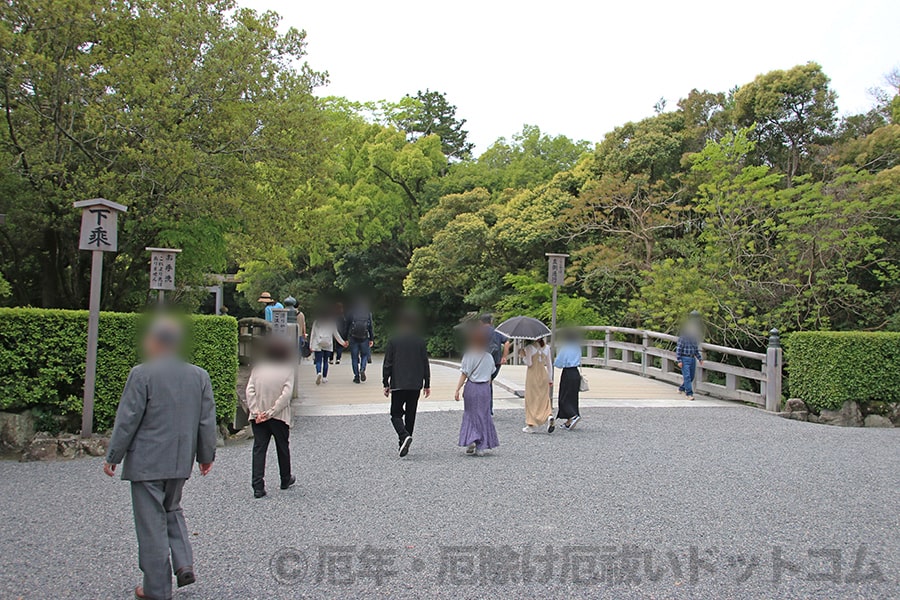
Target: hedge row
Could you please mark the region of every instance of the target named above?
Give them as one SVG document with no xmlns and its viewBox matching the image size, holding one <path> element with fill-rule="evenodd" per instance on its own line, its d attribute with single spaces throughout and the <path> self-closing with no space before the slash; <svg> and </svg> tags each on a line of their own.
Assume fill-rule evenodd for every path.
<svg viewBox="0 0 900 600">
<path fill-rule="evenodd" d="M 790 395 L 803 399 L 812 410 L 837 409 L 847 400 L 862 402 L 900 402 L 900 333 L 876 332 L 797 332 L 786 337 L 784 343 Z"/>
<path fill-rule="evenodd" d="M 18 411 L 30 408 L 64 417 L 81 415 L 88 312 L 78 311 L 20 308 L 0 309 L 0 410 Z M 101 431 L 112 427 L 119 399 L 130 369 L 139 362 L 139 336 L 146 317 L 140 314 L 100 313 L 94 418 L 96 430 Z M 190 342 L 187 349 L 188 359 L 208 371 L 212 380 L 218 418 L 223 421 L 232 419 L 236 403 L 237 355 L 238 332 L 236 320 L 230 317 L 204 316 L 196 315 L 189 318 Z"/>
</svg>

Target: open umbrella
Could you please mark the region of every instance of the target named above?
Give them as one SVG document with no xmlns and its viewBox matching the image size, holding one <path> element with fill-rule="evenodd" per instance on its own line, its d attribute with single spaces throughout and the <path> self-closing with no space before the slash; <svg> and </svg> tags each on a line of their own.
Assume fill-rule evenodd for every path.
<svg viewBox="0 0 900 600">
<path fill-rule="evenodd" d="M 551 335 L 550 329 L 542 322 L 537 319 L 526 316 L 517 316 L 509 319 L 500 324 L 496 329 L 501 333 L 512 339 L 529 340 L 534 340 Z"/>
</svg>

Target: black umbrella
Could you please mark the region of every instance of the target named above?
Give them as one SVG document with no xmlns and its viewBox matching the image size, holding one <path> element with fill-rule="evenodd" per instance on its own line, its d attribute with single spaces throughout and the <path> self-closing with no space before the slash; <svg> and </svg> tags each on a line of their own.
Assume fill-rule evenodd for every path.
<svg viewBox="0 0 900 600">
<path fill-rule="evenodd" d="M 503 334 L 512 339 L 529 340 L 535 340 L 550 335 L 550 329 L 542 322 L 537 319 L 526 316 L 517 316 L 509 319 L 500 324 L 496 329 Z"/>
</svg>

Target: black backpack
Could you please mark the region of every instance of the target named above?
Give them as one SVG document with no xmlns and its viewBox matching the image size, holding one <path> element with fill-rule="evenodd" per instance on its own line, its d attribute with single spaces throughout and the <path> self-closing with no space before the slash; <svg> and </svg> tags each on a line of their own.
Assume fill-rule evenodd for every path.
<svg viewBox="0 0 900 600">
<path fill-rule="evenodd" d="M 367 316 L 360 318 L 360 316 L 354 316 L 351 321 L 349 329 L 349 335 L 356 339 L 368 339 L 369 335 L 369 317 Z"/>
</svg>

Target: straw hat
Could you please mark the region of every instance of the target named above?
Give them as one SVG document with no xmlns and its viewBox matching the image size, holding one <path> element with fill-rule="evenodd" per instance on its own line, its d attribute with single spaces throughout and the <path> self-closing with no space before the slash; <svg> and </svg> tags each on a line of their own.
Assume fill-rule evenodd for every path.
<svg viewBox="0 0 900 600">
<path fill-rule="evenodd" d="M 275 301 L 269 292 L 263 292 L 260 296 L 257 301 L 264 304 L 274 303 Z"/>
</svg>

